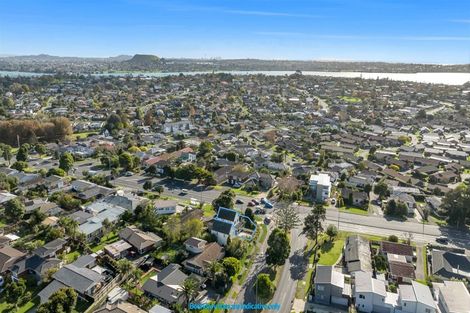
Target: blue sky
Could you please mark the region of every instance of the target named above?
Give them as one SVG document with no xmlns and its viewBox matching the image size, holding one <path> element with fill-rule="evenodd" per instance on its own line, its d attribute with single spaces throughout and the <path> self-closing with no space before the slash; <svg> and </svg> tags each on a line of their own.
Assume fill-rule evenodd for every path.
<svg viewBox="0 0 470 313">
<path fill-rule="evenodd" d="M 220 0 L 55 0 L 0 0 L 0 54 L 45 54 L 68 56 L 113 56 L 123 54 L 148 53 L 165 57 L 248 58 L 313 60 L 370 60 L 439 63 L 470 63 L 470 0 Z"/>
</svg>

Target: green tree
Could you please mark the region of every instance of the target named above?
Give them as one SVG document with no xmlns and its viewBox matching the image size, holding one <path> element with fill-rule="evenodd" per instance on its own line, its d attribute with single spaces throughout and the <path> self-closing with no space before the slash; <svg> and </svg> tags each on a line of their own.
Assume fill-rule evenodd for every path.
<svg viewBox="0 0 470 313">
<path fill-rule="evenodd" d="M 391 235 L 388 237 L 388 241 L 397 243 L 398 241 L 398 237 L 395 235 Z"/>
<path fill-rule="evenodd" d="M 182 287 L 182 292 L 184 296 L 186 302 L 186 306 L 189 310 L 189 305 L 197 294 L 199 292 L 197 292 L 199 285 L 198 281 L 193 278 L 190 277 L 184 280 Z"/>
<path fill-rule="evenodd" d="M 267 256 L 266 259 L 266 263 L 270 265 L 284 265 L 285 261 L 289 256 L 290 252 L 290 243 L 286 233 L 282 230 L 276 227 L 270 235 L 268 239 L 268 247 L 266 251 Z"/>
<path fill-rule="evenodd" d="M 122 274 L 131 273 L 135 268 L 135 267 L 132 262 L 126 259 L 121 259 L 116 262 L 116 268 L 118 272 Z"/>
<path fill-rule="evenodd" d="M 231 256 L 240 259 L 247 253 L 248 247 L 246 241 L 243 240 L 237 237 L 233 238 L 229 238 L 226 249 L 227 256 Z"/>
<path fill-rule="evenodd" d="M 143 184 L 143 188 L 146 190 L 150 190 L 151 189 L 153 184 L 152 183 L 150 180 L 148 180 Z"/>
<path fill-rule="evenodd" d="M 16 158 L 17 161 L 22 161 L 26 162 L 28 160 L 29 156 L 29 144 L 23 144 L 18 150 Z"/>
<path fill-rule="evenodd" d="M 199 219 L 193 218 L 184 223 L 183 228 L 183 233 L 184 233 L 186 237 L 199 237 L 201 234 L 204 226 L 203 222 Z"/>
<path fill-rule="evenodd" d="M 3 146 L 2 144 L 2 155 L 5 160 L 8 161 L 9 166 L 11 164 L 12 152 L 12 147 L 9 145 L 4 144 Z"/>
<path fill-rule="evenodd" d="M 470 216 L 470 186 L 460 185 L 460 186 L 446 194 L 442 201 L 441 210 L 447 218 L 447 222 L 451 225 L 461 228 L 465 227 L 465 222 Z"/>
<path fill-rule="evenodd" d="M 28 163 L 24 161 L 17 161 L 11 165 L 11 168 L 15 169 L 19 171 L 24 171 L 27 167 L 28 169 Z"/>
<path fill-rule="evenodd" d="M 126 171 L 131 170 L 134 168 L 134 164 L 132 155 L 126 152 L 125 152 L 119 155 L 119 162 L 120 166 L 124 168 Z"/>
<path fill-rule="evenodd" d="M 323 231 L 322 222 L 325 220 L 326 210 L 323 206 L 319 205 L 313 207 L 312 211 L 307 215 L 304 221 L 304 225 L 302 233 L 306 235 L 310 239 L 315 241 L 315 247 L 317 246 L 318 240 L 318 234 Z"/>
<path fill-rule="evenodd" d="M 338 232 L 338 231 L 335 225 L 331 224 L 327 227 L 326 233 L 330 239 L 330 241 L 335 237 L 337 236 Z"/>
<path fill-rule="evenodd" d="M 54 175 L 62 177 L 66 176 L 67 173 L 62 169 L 60 168 L 50 168 L 48 172 L 47 171 L 47 176 L 51 176 Z"/>
<path fill-rule="evenodd" d="M 271 280 L 268 274 L 259 274 L 257 277 L 255 285 L 255 289 L 257 294 L 262 300 L 267 301 L 271 299 L 274 294 L 275 289 L 275 285 L 274 284 Z"/>
<path fill-rule="evenodd" d="M 5 295 L 8 302 L 14 304 L 16 308 L 18 304 L 21 297 L 25 294 L 26 290 L 26 285 L 24 279 L 20 279 L 16 282 L 10 282 L 5 290 Z"/>
<path fill-rule="evenodd" d="M 59 160 L 59 168 L 63 170 L 67 173 L 72 169 L 74 162 L 74 158 L 72 154 L 68 152 L 66 152 L 62 154 Z"/>
<path fill-rule="evenodd" d="M 35 150 L 38 154 L 43 155 L 47 153 L 47 149 L 45 145 L 39 143 L 35 145 Z"/>
<path fill-rule="evenodd" d="M 379 182 L 379 183 L 375 185 L 374 189 L 374 193 L 380 197 L 382 199 L 383 199 L 390 194 L 389 193 L 388 186 L 383 182 Z"/>
<path fill-rule="evenodd" d="M 220 194 L 218 198 L 214 199 L 212 203 L 213 206 L 216 211 L 221 207 L 229 208 L 233 208 L 234 206 L 235 193 L 231 190 L 227 189 Z"/>
<path fill-rule="evenodd" d="M 179 216 L 174 215 L 169 218 L 168 219 L 166 223 L 163 227 L 163 231 L 165 234 L 168 241 L 173 243 L 179 241 L 181 238 L 181 222 Z"/>
<path fill-rule="evenodd" d="M 75 309 L 77 301 L 77 294 L 74 289 L 70 288 L 61 288 L 50 296 L 48 301 L 40 305 L 36 313 L 72 313 Z"/>
<path fill-rule="evenodd" d="M 9 222 L 18 222 L 23 216 L 25 212 L 25 207 L 23 203 L 18 199 L 20 198 L 15 198 L 8 201 L 4 204 L 4 214 L 6 218 Z"/>
<path fill-rule="evenodd" d="M 210 261 L 206 268 L 208 277 L 211 281 L 213 289 L 215 286 L 216 279 L 217 275 L 221 272 L 223 268 L 221 264 L 217 261 Z"/>
<path fill-rule="evenodd" d="M 275 217 L 276 225 L 286 233 L 288 233 L 294 228 L 300 224 L 300 220 L 298 214 L 295 210 L 294 207 L 285 202 L 279 204 L 278 208 L 275 212 Z"/>
<path fill-rule="evenodd" d="M 225 272 L 228 276 L 229 277 L 235 276 L 240 270 L 241 267 L 240 262 L 239 260 L 233 257 L 228 257 L 223 259 L 222 264 L 223 267 Z"/>
</svg>

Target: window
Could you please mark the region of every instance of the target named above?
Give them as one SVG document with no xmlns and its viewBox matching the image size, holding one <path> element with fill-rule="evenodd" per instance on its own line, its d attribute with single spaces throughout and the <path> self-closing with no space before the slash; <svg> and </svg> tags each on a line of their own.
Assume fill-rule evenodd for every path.
<svg viewBox="0 0 470 313">
<path fill-rule="evenodd" d="M 404 305 L 406 308 L 407 303 L 405 301 Z"/>
<path fill-rule="evenodd" d="M 428 308 L 426 308 L 425 311 L 427 313 L 431 313 L 431 310 Z"/>
<path fill-rule="evenodd" d="M 365 296 L 361 294 L 359 296 L 360 299 L 365 299 Z"/>
</svg>

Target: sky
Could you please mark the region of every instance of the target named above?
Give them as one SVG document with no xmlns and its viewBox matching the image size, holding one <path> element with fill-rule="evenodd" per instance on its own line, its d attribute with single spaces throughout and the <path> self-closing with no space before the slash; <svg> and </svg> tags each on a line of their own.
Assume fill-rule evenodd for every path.
<svg viewBox="0 0 470 313">
<path fill-rule="evenodd" d="M 290 59 L 295 60 L 348 60 L 452 64 L 459 63 L 470 63 L 470 0 L 190 0 L 0 0 L 0 55 L 20 55 L 43 54 L 70 56 L 102 57 L 141 53 L 157 55 L 163 57 Z"/>
</svg>

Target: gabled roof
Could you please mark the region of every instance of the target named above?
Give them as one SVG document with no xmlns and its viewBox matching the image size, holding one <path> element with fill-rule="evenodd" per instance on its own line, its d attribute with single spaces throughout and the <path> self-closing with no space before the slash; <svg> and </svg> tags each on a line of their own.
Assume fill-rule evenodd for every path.
<svg viewBox="0 0 470 313">
<path fill-rule="evenodd" d="M 233 226 L 233 224 L 227 221 L 216 219 L 214 219 L 212 226 L 212 230 L 220 233 L 227 234 L 227 235 L 231 233 L 230 232 Z"/>
<path fill-rule="evenodd" d="M 146 281 L 142 288 L 145 291 L 155 296 L 163 299 L 169 303 L 173 303 L 177 302 L 182 293 L 182 289 L 181 285 L 189 277 L 180 270 L 180 265 L 172 263 L 167 266 L 160 272 Z"/>
<path fill-rule="evenodd" d="M 98 273 L 90 269 L 78 267 L 74 264 L 70 264 L 63 267 L 53 275 L 54 279 L 59 281 L 63 284 L 68 286 L 76 290 L 77 292 L 84 293 L 90 288 L 99 283 L 102 282 L 102 276 Z"/>
<path fill-rule="evenodd" d="M 219 207 L 217 218 L 231 222 L 233 222 L 235 221 L 238 214 L 239 213 L 234 210 L 222 207 Z"/>
<path fill-rule="evenodd" d="M 25 256 L 25 253 L 22 252 L 16 249 L 9 246 L 5 246 L 0 249 L 0 274 L 9 268 L 6 268 L 8 262 L 10 262 Z"/>
<path fill-rule="evenodd" d="M 119 237 L 125 240 L 137 249 L 140 250 L 145 249 L 158 243 L 162 241 L 162 238 L 155 234 L 150 232 L 145 232 L 139 229 L 135 226 L 128 226 L 119 232 Z"/>
<path fill-rule="evenodd" d="M 203 252 L 185 261 L 184 260 L 184 264 L 188 264 L 194 267 L 205 269 L 210 262 L 217 261 L 221 259 L 224 255 L 224 251 L 222 247 L 216 242 L 212 242 L 206 246 Z"/>
<path fill-rule="evenodd" d="M 329 284 L 334 285 L 341 288 L 344 288 L 344 276 L 341 272 L 335 271 L 334 266 L 331 266 L 317 265 L 315 278 L 314 280 L 315 284 Z"/>
<path fill-rule="evenodd" d="M 390 274 L 397 277 L 407 278 L 411 278 L 414 279 L 415 277 L 415 269 L 413 265 L 409 263 L 397 262 L 389 262 L 389 264 Z"/>
<path fill-rule="evenodd" d="M 355 274 L 355 289 L 354 289 L 356 293 L 374 293 L 386 297 L 387 294 L 384 282 L 376 279 L 372 277 L 372 273 L 363 272 L 359 272 Z"/>
<path fill-rule="evenodd" d="M 413 247 L 409 245 L 398 243 L 391 242 L 387 241 L 382 241 L 381 244 L 381 248 L 382 252 L 386 254 L 388 253 L 397 254 L 395 255 L 413 256 Z"/>
</svg>

